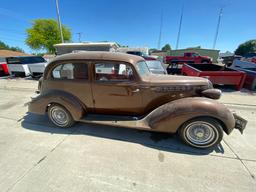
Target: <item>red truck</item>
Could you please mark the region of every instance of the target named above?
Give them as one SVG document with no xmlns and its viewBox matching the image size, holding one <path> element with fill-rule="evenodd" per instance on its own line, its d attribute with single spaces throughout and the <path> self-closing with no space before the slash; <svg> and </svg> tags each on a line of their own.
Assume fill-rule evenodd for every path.
<svg viewBox="0 0 256 192">
<path fill-rule="evenodd" d="M 165 59 L 165 63 L 170 64 L 177 64 L 192 63 L 196 63 L 196 64 L 200 63 L 207 64 L 211 64 L 213 59 L 207 56 L 200 56 L 198 53 L 194 52 L 185 52 L 183 56 L 166 56 Z"/>
<path fill-rule="evenodd" d="M 243 87 L 246 77 L 246 73 L 242 71 L 240 71 L 233 69 L 224 67 L 214 64 L 206 64 L 202 65 L 194 64 L 186 64 L 182 66 L 182 70 L 181 73 L 186 76 L 193 76 L 204 77 L 208 79 L 215 85 L 233 85 L 235 86 L 237 90 L 239 90 Z"/>
</svg>

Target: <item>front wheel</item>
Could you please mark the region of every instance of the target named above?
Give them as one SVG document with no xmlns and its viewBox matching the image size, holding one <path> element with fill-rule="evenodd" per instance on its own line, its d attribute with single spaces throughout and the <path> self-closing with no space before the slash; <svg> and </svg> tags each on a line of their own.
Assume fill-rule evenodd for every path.
<svg viewBox="0 0 256 192">
<path fill-rule="evenodd" d="M 53 104 L 49 106 L 48 111 L 48 116 L 51 121 L 57 126 L 63 128 L 68 128 L 72 126 L 75 122 L 69 111 L 64 107 L 60 105 L 56 104 Z"/>
<path fill-rule="evenodd" d="M 204 117 L 200 118 L 196 118 L 188 121 L 183 124 L 179 130 L 179 135 L 184 142 L 189 145 L 193 147 L 200 148 L 209 148 L 214 146 L 220 143 L 223 137 L 223 130 L 221 124 L 216 120 L 212 118 Z"/>
</svg>

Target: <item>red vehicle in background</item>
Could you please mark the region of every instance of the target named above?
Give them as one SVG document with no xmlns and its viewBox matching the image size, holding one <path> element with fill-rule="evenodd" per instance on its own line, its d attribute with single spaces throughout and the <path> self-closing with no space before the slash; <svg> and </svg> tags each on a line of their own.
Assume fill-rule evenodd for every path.
<svg viewBox="0 0 256 192">
<path fill-rule="evenodd" d="M 198 53 L 194 52 L 185 52 L 183 56 L 166 56 L 165 59 L 165 63 L 170 64 L 175 64 L 194 63 L 199 64 L 197 63 L 207 64 L 211 64 L 213 59 L 207 56 L 200 56 Z"/>
<path fill-rule="evenodd" d="M 9 73 L 7 65 L 5 59 L 1 58 L 0 59 L 0 76 L 10 75 L 9 74 Z"/>
</svg>

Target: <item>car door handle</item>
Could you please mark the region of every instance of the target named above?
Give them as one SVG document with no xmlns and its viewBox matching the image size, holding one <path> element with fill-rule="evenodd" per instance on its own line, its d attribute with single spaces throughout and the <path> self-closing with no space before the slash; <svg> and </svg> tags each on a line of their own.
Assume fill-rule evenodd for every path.
<svg viewBox="0 0 256 192">
<path fill-rule="evenodd" d="M 141 90 L 138 88 L 134 90 L 131 91 L 134 93 L 139 92 Z"/>
</svg>

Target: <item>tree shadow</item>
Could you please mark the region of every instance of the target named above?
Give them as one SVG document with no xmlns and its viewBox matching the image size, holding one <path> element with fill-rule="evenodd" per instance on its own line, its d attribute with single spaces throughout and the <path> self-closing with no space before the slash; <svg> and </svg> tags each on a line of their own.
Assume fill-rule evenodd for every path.
<svg viewBox="0 0 256 192">
<path fill-rule="evenodd" d="M 220 144 L 214 148 L 206 149 L 197 149 L 186 145 L 182 143 L 176 134 L 172 134 L 152 132 L 133 129 L 125 128 L 119 128 L 111 126 L 103 125 L 80 123 L 75 124 L 72 128 L 66 129 L 58 128 L 49 122 L 48 117 L 44 116 L 27 113 L 23 118 L 21 123 L 22 127 L 26 129 L 35 131 L 46 132 L 54 134 L 77 135 L 84 135 L 104 138 L 140 144 L 151 148 L 159 150 L 168 152 L 185 154 L 194 155 L 207 155 L 213 152 L 224 154 L 224 147 Z"/>
</svg>

